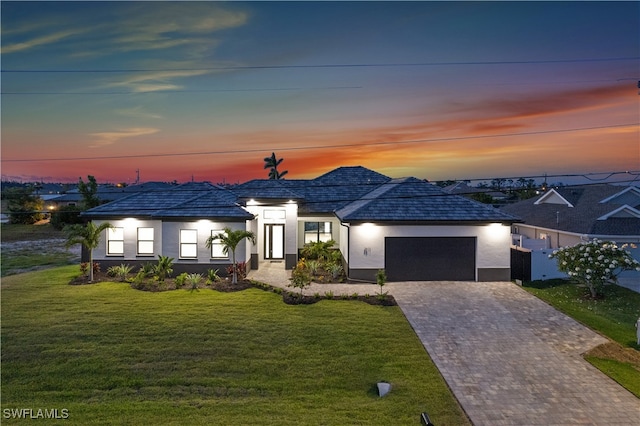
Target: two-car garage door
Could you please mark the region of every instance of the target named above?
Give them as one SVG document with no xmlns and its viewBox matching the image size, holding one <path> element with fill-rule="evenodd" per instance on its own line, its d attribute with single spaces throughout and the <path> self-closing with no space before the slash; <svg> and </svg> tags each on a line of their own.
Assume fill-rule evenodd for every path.
<svg viewBox="0 0 640 426">
<path fill-rule="evenodd" d="M 385 269 L 389 281 L 476 281 L 476 237 L 385 237 Z"/>
</svg>

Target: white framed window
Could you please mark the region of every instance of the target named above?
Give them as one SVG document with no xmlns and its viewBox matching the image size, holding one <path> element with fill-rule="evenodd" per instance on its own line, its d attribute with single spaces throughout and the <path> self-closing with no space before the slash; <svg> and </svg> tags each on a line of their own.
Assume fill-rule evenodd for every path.
<svg viewBox="0 0 640 426">
<path fill-rule="evenodd" d="M 137 230 L 137 255 L 154 255 L 154 228 L 148 227 L 139 227 Z"/>
<path fill-rule="evenodd" d="M 327 221 L 328 222 L 304 222 L 304 240 L 305 244 L 313 242 L 325 242 L 333 239 L 332 236 L 332 223 Z"/>
<path fill-rule="evenodd" d="M 180 229 L 180 258 L 197 258 L 197 229 Z"/>
<path fill-rule="evenodd" d="M 218 239 L 212 241 L 211 248 L 211 258 L 218 259 L 228 259 L 228 253 L 224 254 L 224 244 Z M 224 233 L 224 230 L 211 230 L 211 237 L 219 234 Z"/>
<path fill-rule="evenodd" d="M 107 228 L 107 255 L 124 255 L 124 228 L 120 227 L 116 227 L 112 228 Z"/>
</svg>

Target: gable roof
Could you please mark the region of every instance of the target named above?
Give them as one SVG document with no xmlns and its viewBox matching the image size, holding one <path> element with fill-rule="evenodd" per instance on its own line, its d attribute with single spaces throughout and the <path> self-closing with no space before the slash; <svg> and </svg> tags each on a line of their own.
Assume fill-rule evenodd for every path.
<svg viewBox="0 0 640 426">
<path fill-rule="evenodd" d="M 623 235 L 640 236 L 640 219 L 623 213 L 617 214 L 626 211 L 622 207 L 626 207 L 637 210 L 640 206 L 640 197 L 635 205 L 619 204 L 615 201 L 629 201 L 627 196 L 619 196 L 625 194 L 636 193 L 637 189 L 628 189 L 628 187 L 604 184 L 557 188 L 553 190 L 556 194 L 566 200 L 569 204 L 558 204 L 539 202 L 546 195 L 512 204 L 501 208 L 506 212 L 517 215 L 523 219 L 525 224 L 568 232 L 589 235 Z"/>
<path fill-rule="evenodd" d="M 336 212 L 337 217 L 344 221 L 375 221 L 408 222 L 502 222 L 511 223 L 520 221 L 516 216 L 503 212 L 488 205 L 477 202 L 461 196 L 450 194 L 438 187 L 425 181 L 414 178 L 393 179 L 367 194 L 359 200 L 353 202 Z"/>
<path fill-rule="evenodd" d="M 82 213 L 83 216 L 90 218 L 128 217 L 169 218 L 212 218 L 210 217 L 244 220 L 252 219 L 253 215 L 235 203 L 237 196 L 226 189 L 206 183 L 188 183 L 170 188 L 133 194 L 121 199 L 94 208 Z"/>
</svg>

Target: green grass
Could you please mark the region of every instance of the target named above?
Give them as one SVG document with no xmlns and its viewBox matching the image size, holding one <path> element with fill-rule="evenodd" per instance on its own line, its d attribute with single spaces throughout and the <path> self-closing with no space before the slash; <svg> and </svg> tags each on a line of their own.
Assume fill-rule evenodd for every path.
<svg viewBox="0 0 640 426">
<path fill-rule="evenodd" d="M 149 293 L 134 290 L 124 283 L 105 283 L 82 286 L 66 285 L 77 272 L 77 265 L 2 278 L 2 408 L 68 409 L 69 417 L 63 424 L 105 424 L 330 425 L 420 424 L 419 413 L 426 410 L 437 425 L 470 424 L 398 307 L 380 307 L 354 301 L 324 301 L 311 305 L 286 306 L 278 295 L 255 289 L 225 294 L 210 290 Z M 374 384 L 383 380 L 392 383 L 392 393 L 379 399 Z M 3 424 L 18 424 L 19 420 L 3 419 Z"/>
<path fill-rule="evenodd" d="M 588 298 L 588 289 L 582 287 L 565 280 L 550 280 L 546 281 L 537 281 L 525 284 L 524 289 L 580 322 L 626 347 L 638 348 L 636 341 L 636 333 L 635 324 L 640 315 L 640 294 L 620 286 L 614 285 L 606 286 L 606 294 L 604 298 L 595 300 Z"/>
<path fill-rule="evenodd" d="M 2 224 L 0 236 L 2 243 L 2 249 L 0 255 L 0 276 L 5 276 L 46 267 L 51 267 L 67 265 L 73 262 L 76 257 L 65 248 L 61 239 L 65 239 L 64 233 L 53 228 L 49 225 L 32 225 Z"/>
<path fill-rule="evenodd" d="M 639 398 L 640 398 L 640 372 L 631 364 L 611 359 L 607 359 L 591 356 L 585 356 L 585 359 L 597 368 L 619 383 Z"/>
<path fill-rule="evenodd" d="M 65 238 L 65 235 L 63 231 L 54 229 L 50 224 L 38 225 L 5 224 L 4 224 L 0 224 L 0 237 L 3 242 L 28 241 L 57 238 Z"/>
<path fill-rule="evenodd" d="M 550 304 L 552 306 L 590 328 L 607 337 L 618 344 L 617 348 L 609 346 L 606 350 L 597 348 L 590 352 L 605 354 L 606 357 L 594 355 L 587 353 L 585 359 L 640 398 L 640 356 L 638 349 L 635 324 L 640 315 L 640 294 L 620 286 L 613 285 L 606 287 L 604 298 L 595 300 L 588 297 L 589 292 L 585 287 L 579 286 L 566 280 L 549 280 L 547 281 L 537 281 L 525 284 L 524 289 Z"/>
</svg>

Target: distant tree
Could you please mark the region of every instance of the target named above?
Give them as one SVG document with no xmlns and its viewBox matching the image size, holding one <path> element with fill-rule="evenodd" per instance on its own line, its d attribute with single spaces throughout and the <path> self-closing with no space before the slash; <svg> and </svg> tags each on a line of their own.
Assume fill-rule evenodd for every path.
<svg viewBox="0 0 640 426">
<path fill-rule="evenodd" d="M 277 159 L 275 153 L 272 152 L 272 156 L 264 158 L 264 169 L 270 169 L 269 174 L 269 179 L 275 180 L 282 179 L 289 171 L 278 172 L 277 167 L 281 164 L 284 159 L 283 158 Z"/>
<path fill-rule="evenodd" d="M 253 232 L 240 229 L 241 230 L 233 230 L 227 227 L 222 232 L 208 238 L 206 242 L 206 247 L 210 249 L 214 242 L 218 240 L 223 244 L 223 253 L 228 254 L 230 250 L 232 254 L 232 262 L 233 268 L 232 283 L 237 284 L 237 265 L 235 252 L 238 245 L 242 240 L 247 239 L 254 244 L 256 243 L 256 237 Z"/>
<path fill-rule="evenodd" d="M 4 191 L 4 195 L 8 202 L 7 206 L 9 213 L 11 223 L 18 224 L 32 224 L 44 218 L 43 207 L 44 209 L 44 202 L 39 196 L 35 195 L 33 186 L 15 186 Z"/>
<path fill-rule="evenodd" d="M 435 183 L 438 187 L 442 187 L 443 188 L 454 184 L 458 181 L 452 180 L 444 180 L 442 181 L 436 181 Z"/>
<path fill-rule="evenodd" d="M 537 190 L 535 182 L 533 179 L 527 179 L 520 177 L 522 178 L 517 179 L 516 183 L 517 183 L 515 192 L 520 200 L 523 200 L 531 198 L 537 195 Z"/>
<path fill-rule="evenodd" d="M 76 206 L 62 206 L 57 209 L 51 212 L 51 218 L 50 223 L 54 229 L 62 230 L 66 226 L 72 224 L 80 224 L 84 222 L 80 216 L 82 210 Z"/>
<path fill-rule="evenodd" d="M 113 225 L 107 222 L 102 223 L 100 226 L 96 226 L 93 222 L 88 222 L 85 226 L 77 224 L 66 226 L 64 229 L 67 235 L 66 247 L 70 247 L 79 243 L 89 251 L 89 282 L 92 282 L 94 277 L 93 270 L 93 251 L 99 244 L 101 233 L 107 229 L 113 228 Z"/>
<path fill-rule="evenodd" d="M 98 189 L 98 185 L 94 176 L 88 174 L 88 182 L 85 183 L 81 178 L 79 178 L 78 189 L 82 196 L 83 200 L 83 209 L 86 210 L 99 206 L 101 202 L 97 194 Z"/>
<path fill-rule="evenodd" d="M 478 192 L 470 195 L 470 198 L 484 204 L 493 204 L 495 200 L 494 199 L 491 195 L 485 192 Z"/>
</svg>

